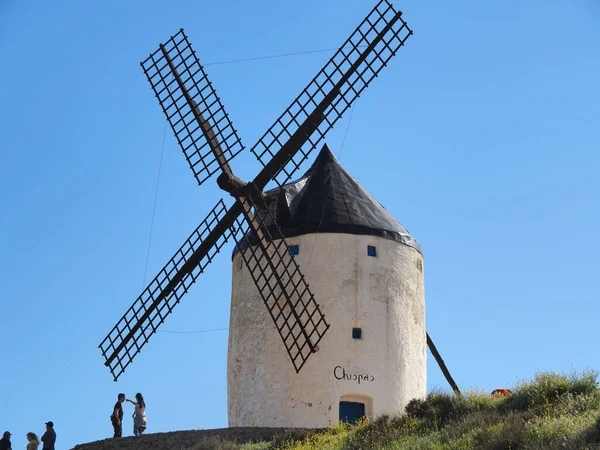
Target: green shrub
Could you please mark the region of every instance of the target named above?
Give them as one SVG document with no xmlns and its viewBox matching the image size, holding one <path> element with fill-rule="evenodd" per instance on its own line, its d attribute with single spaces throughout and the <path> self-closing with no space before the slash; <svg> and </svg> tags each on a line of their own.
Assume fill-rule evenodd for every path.
<svg viewBox="0 0 600 450">
<path fill-rule="evenodd" d="M 565 415 L 557 417 L 549 417 L 539 418 L 526 424 L 523 435 L 523 442 L 527 449 L 545 449 L 552 445 L 562 444 L 564 448 L 581 448 L 585 443 L 586 439 L 595 426 L 598 415 L 596 412 L 588 412 L 577 416 L 569 416 Z"/>
<path fill-rule="evenodd" d="M 292 448 L 299 443 L 309 440 L 313 436 L 317 434 L 317 430 L 312 431 L 303 429 L 292 429 L 284 435 L 279 436 L 275 436 L 269 444 L 268 450 L 277 450 L 281 449 Z M 321 431 L 322 434 L 333 433 L 338 427 Z"/>
<path fill-rule="evenodd" d="M 595 425 L 591 428 L 587 436 L 586 435 L 586 439 L 587 443 L 600 444 L 600 416 L 599 416 L 596 421 Z"/>
<path fill-rule="evenodd" d="M 525 426 L 525 422 L 522 415 L 517 413 L 511 413 L 503 417 L 498 417 L 499 422 L 494 425 L 488 424 L 477 430 L 474 439 L 475 449 L 495 450 L 516 449 L 522 448 L 523 434 Z"/>
<path fill-rule="evenodd" d="M 291 449 L 314 450 L 340 450 L 344 444 L 344 439 L 354 427 L 341 421 L 339 424 L 332 428 L 313 433 L 305 430 L 293 430 L 285 436 L 273 439 L 267 450 L 286 450 Z"/>
<path fill-rule="evenodd" d="M 497 411 L 499 405 L 504 402 L 505 398 L 494 397 L 490 395 L 477 392 L 465 393 L 462 397 L 456 399 L 456 403 L 455 407 L 457 415 L 464 416 L 475 412 L 486 411 Z"/>
<path fill-rule="evenodd" d="M 415 420 L 409 416 L 399 417 L 386 415 L 382 415 L 371 423 L 356 426 L 345 440 L 343 450 L 360 450 L 366 448 L 380 448 L 415 431 L 412 425 Z"/>
<path fill-rule="evenodd" d="M 537 373 L 533 382 L 521 383 L 513 390 L 512 396 L 506 397 L 501 405 L 501 410 L 508 411 L 514 410 L 521 411 L 525 411 L 533 409 L 535 414 L 547 414 L 559 398 L 568 393 L 575 395 L 591 394 L 598 391 L 597 379 L 598 373 L 591 371 L 579 375 L 575 373 L 569 376 L 552 372 L 548 373 Z"/>
<path fill-rule="evenodd" d="M 454 421 L 443 429 L 441 435 L 443 442 L 451 442 L 474 431 L 487 428 L 499 423 L 504 416 L 497 411 L 493 410 L 488 411 L 478 411 L 461 417 Z"/>
<path fill-rule="evenodd" d="M 443 447 L 439 440 L 439 436 L 435 433 L 430 433 L 432 434 L 413 436 L 409 436 L 404 439 L 390 443 L 382 448 L 382 450 L 448 450 L 447 447 Z M 369 447 L 365 447 L 366 450 Z M 460 449 L 464 450 L 468 449 Z"/>
<path fill-rule="evenodd" d="M 413 400 L 406 406 L 405 413 L 409 416 L 423 420 L 427 428 L 438 430 L 442 428 L 456 413 L 458 399 L 454 396 L 446 393 L 433 393 L 428 395 L 425 400 Z"/>
<path fill-rule="evenodd" d="M 600 389 L 595 392 L 577 395 L 569 392 L 560 397 L 556 402 L 550 414 L 554 416 L 569 415 L 578 415 L 589 411 L 600 410 Z"/>
<path fill-rule="evenodd" d="M 218 437 L 207 437 L 200 442 L 189 448 L 186 450 L 268 450 L 270 444 L 267 442 L 263 442 L 240 444 L 230 441 L 223 440 Z"/>
</svg>

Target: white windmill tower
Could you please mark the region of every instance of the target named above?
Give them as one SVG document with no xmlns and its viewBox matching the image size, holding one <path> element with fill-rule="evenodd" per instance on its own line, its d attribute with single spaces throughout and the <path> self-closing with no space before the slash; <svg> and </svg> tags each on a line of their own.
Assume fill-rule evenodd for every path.
<svg viewBox="0 0 600 450">
<path fill-rule="evenodd" d="M 268 326 L 271 319 L 262 304 L 262 299 L 237 247 L 233 257 L 233 277 L 228 362 L 228 406 L 230 426 L 247 426 L 253 424 L 278 427 L 327 427 L 341 419 L 351 421 L 360 417 L 401 412 L 410 399 L 424 397 L 426 390 L 426 347 L 423 258 L 417 243 L 400 223 L 350 175 L 341 167 L 326 144 L 307 173 L 298 180 L 267 193 L 267 204 L 330 324 L 327 336 L 300 373 L 296 373 L 274 327 Z"/>
</svg>

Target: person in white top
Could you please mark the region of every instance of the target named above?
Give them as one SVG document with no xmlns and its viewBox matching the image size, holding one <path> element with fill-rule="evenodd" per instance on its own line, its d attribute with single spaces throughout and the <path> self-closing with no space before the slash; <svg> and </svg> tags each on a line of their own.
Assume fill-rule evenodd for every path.
<svg viewBox="0 0 600 450">
<path fill-rule="evenodd" d="M 147 426 L 145 410 L 146 410 L 146 405 L 143 397 L 141 393 L 137 393 L 135 396 L 136 400 L 135 403 L 133 400 L 127 399 L 125 400 L 135 405 L 135 409 L 132 416 L 134 420 L 134 426 L 133 431 L 135 436 L 141 435 L 145 431 Z"/>
</svg>

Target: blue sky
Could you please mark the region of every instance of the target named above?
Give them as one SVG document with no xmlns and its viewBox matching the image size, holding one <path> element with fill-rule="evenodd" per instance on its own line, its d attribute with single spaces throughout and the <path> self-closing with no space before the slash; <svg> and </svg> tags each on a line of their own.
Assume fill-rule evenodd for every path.
<svg viewBox="0 0 600 450">
<path fill-rule="evenodd" d="M 138 63 L 183 26 L 203 63 L 335 47 L 341 44 L 375 2 L 362 0 L 171 2 L 105 2 L 5 0 L 0 3 L 0 168 L 0 255 L 1 313 L 0 342 L 0 428 L 14 432 L 13 447 L 24 448 L 26 431 L 42 432 L 45 420 L 55 421 L 60 449 L 112 435 L 108 416 L 117 393 L 144 392 L 148 405 L 149 432 L 226 426 L 226 331 L 197 334 L 158 333 L 115 385 L 96 346 L 142 289 L 165 120 Z M 600 117 L 600 7 L 591 0 L 423 1 L 395 1 L 416 33 L 357 103 L 340 160 L 344 167 L 405 225 L 422 245 L 425 259 L 427 327 L 460 386 L 489 391 L 548 370 L 567 371 L 599 367 L 596 334 L 599 313 L 597 280 L 600 218 L 598 210 Z M 206 67 L 246 146 L 251 146 L 332 54 L 325 53 Z M 147 278 L 151 278 L 214 205 L 220 193 L 213 182 L 198 187 L 171 133 L 167 129 Z M 218 329 L 228 327 L 231 259 L 222 254 L 163 327 L 173 331 Z M 244 178 L 250 178 L 259 166 L 250 153 L 237 157 L 232 166 Z M 339 156 L 349 114 L 341 120 L 326 142 Z M 429 359 L 429 388 L 448 387 L 434 361 Z"/>
</svg>

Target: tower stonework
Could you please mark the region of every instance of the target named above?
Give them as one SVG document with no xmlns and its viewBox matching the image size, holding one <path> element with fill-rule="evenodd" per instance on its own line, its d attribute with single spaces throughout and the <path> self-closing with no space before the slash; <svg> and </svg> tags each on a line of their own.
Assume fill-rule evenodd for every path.
<svg viewBox="0 0 600 450">
<path fill-rule="evenodd" d="M 280 190 L 269 192 L 269 197 L 278 201 L 277 216 L 284 235 L 330 325 L 316 353 L 311 356 L 298 374 L 294 368 L 241 256 L 239 248 L 234 251 L 232 269 L 232 296 L 228 358 L 228 426 L 325 427 L 335 425 L 341 418 L 351 420 L 362 413 L 371 418 L 384 414 L 400 414 L 411 399 L 424 397 L 426 390 L 426 345 L 423 258 L 417 243 L 404 228 L 338 164 L 328 148 L 324 147 L 311 168 L 301 179 Z"/>
</svg>

